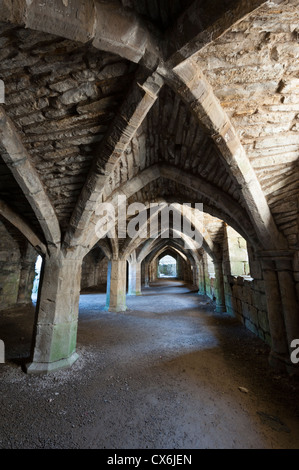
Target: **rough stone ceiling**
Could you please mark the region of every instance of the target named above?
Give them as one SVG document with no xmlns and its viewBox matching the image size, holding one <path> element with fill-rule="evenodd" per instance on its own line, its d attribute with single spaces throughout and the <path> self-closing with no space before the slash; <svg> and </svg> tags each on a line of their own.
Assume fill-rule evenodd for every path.
<svg viewBox="0 0 299 470">
<path fill-rule="evenodd" d="M 144 151 L 146 158 L 146 166 L 156 163 L 161 162 L 174 166 L 183 170 L 202 177 L 216 186 L 223 189 L 229 194 L 234 197 L 239 204 L 243 204 L 238 191 L 237 192 L 236 182 L 233 178 L 227 171 L 220 158 L 219 153 L 213 141 L 203 130 L 198 124 L 197 120 L 191 113 L 183 102 L 166 85 L 161 91 L 157 102 L 147 116 L 147 136 L 146 147 Z"/>
<path fill-rule="evenodd" d="M 137 137 L 133 139 L 132 143 L 116 165 L 112 176 L 109 180 L 109 185 L 105 192 L 106 196 L 119 186 L 136 175 L 139 171 L 158 163 L 167 164 L 199 176 L 205 179 L 234 197 L 239 204 L 243 204 L 235 181 L 226 169 L 219 157 L 219 153 L 213 141 L 198 124 L 197 120 L 190 112 L 185 104 L 173 93 L 169 87 L 164 86 L 159 95 L 158 99 L 139 130 Z"/>
<path fill-rule="evenodd" d="M 134 77 L 136 66 L 111 54 L 101 52 L 90 46 L 41 33 L 14 27 L 8 28 L 6 24 L 0 24 L 0 33 L 1 49 L 0 76 L 5 81 L 6 101 L 5 108 L 8 115 L 12 119 L 53 204 L 61 225 L 65 229 L 85 181 L 98 144 L 107 130 Z"/>
</svg>

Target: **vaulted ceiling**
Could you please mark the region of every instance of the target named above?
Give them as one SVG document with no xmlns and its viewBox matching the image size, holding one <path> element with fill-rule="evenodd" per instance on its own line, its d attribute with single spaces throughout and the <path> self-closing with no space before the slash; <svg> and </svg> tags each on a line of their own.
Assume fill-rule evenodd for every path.
<svg viewBox="0 0 299 470">
<path fill-rule="evenodd" d="M 118 192 L 123 192 L 133 201 L 148 203 L 161 199 L 171 202 L 204 202 L 206 226 L 215 243 L 220 243 L 223 226 L 221 219 L 233 226 L 257 247 L 264 248 L 270 238 L 274 249 L 298 249 L 299 129 L 299 2 L 295 0 L 270 2 L 252 1 L 111 0 L 104 2 L 51 0 L 43 10 L 38 2 L 20 1 L 18 10 L 9 2 L 1 0 L 0 7 L 0 77 L 5 83 L 5 99 L 0 118 L 0 200 L 27 224 L 45 245 L 65 243 L 66 248 L 80 244 L 91 250 L 96 240 L 92 236 L 99 202 L 112 200 Z M 18 162 L 26 163 L 26 173 Z"/>
</svg>

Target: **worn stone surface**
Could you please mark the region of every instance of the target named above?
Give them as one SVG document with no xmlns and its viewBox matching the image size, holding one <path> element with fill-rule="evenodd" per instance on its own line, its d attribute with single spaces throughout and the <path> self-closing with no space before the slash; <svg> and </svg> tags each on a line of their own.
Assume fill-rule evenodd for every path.
<svg viewBox="0 0 299 470">
<path fill-rule="evenodd" d="M 106 285 L 107 281 L 108 263 L 108 259 L 104 255 L 102 251 L 97 248 L 96 249 L 87 254 L 83 260 L 82 267 L 81 286 L 81 290 L 84 291 L 90 288 L 99 288 Z"/>
</svg>

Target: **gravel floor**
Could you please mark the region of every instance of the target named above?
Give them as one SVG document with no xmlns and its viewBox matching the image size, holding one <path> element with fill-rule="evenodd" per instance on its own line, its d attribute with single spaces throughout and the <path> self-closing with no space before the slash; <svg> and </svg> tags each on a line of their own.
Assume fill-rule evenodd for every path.
<svg viewBox="0 0 299 470">
<path fill-rule="evenodd" d="M 6 365 L 0 365 L 0 399 L 1 403 L 0 426 L 0 449 L 38 448 L 145 449 L 299 448 L 299 408 L 298 399 L 299 385 L 297 380 L 275 374 L 267 365 L 268 347 L 236 321 L 225 314 L 215 314 L 213 304 L 206 298 L 190 291 L 186 285 L 177 281 L 163 280 L 144 290 L 141 297 L 127 297 L 127 313 L 116 314 L 105 311 L 105 294 L 89 293 L 81 296 L 78 335 L 78 360 L 71 369 L 57 372 L 44 376 L 29 376 L 22 372 L 21 365 L 29 354 L 35 308 L 19 308 L 1 313 L 0 320 L 1 337 L 6 343 Z"/>
</svg>

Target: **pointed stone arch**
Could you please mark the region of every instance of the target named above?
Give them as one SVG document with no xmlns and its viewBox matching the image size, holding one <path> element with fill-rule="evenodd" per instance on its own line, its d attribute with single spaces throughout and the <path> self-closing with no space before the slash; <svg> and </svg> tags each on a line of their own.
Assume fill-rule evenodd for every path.
<svg viewBox="0 0 299 470">
<path fill-rule="evenodd" d="M 181 98 L 197 118 L 200 124 L 213 139 L 220 153 L 222 160 L 228 171 L 238 184 L 246 209 L 260 241 L 263 246 L 282 250 L 287 248 L 287 242 L 277 227 L 260 184 L 253 168 L 230 120 L 216 97 L 212 88 L 195 62 L 192 58 L 175 67 L 172 71 L 163 66 L 158 68 L 158 72 L 164 77 L 166 82 Z"/>
<path fill-rule="evenodd" d="M 14 125 L 11 120 L 7 115 L 4 109 L 0 105 L 0 138 L 2 146 L 5 148 L 5 154 L 2 158 L 9 168 L 31 206 L 39 222 L 44 234 L 47 244 L 56 248 L 60 246 L 61 238 L 61 233 L 59 223 L 53 207 L 47 195 L 44 187 L 34 167 L 18 133 Z"/>
<path fill-rule="evenodd" d="M 36 234 L 33 228 L 18 214 L 3 201 L 0 200 L 0 215 L 3 217 L 22 233 L 24 236 L 37 252 L 41 254 L 45 254 L 47 250 L 44 244 Z"/>
<path fill-rule="evenodd" d="M 112 193 L 104 203 L 111 203 L 117 208 L 118 196 L 125 196 L 129 198 L 143 188 L 150 182 L 154 181 L 162 177 L 177 182 L 187 188 L 191 188 L 198 193 L 199 197 L 204 196 L 211 201 L 212 206 L 216 206 L 221 213 L 222 219 L 226 221 L 238 231 L 243 236 L 250 241 L 253 246 L 260 248 L 258 236 L 255 232 L 246 212 L 233 198 L 220 189 L 217 188 L 208 182 L 199 177 L 192 175 L 173 166 L 157 164 L 142 171 L 135 177 L 125 183 Z M 90 249 L 94 246 L 98 239 L 95 233 L 95 229 L 97 221 L 94 215 L 89 226 L 88 231 L 85 231 L 79 243 Z"/>
</svg>

